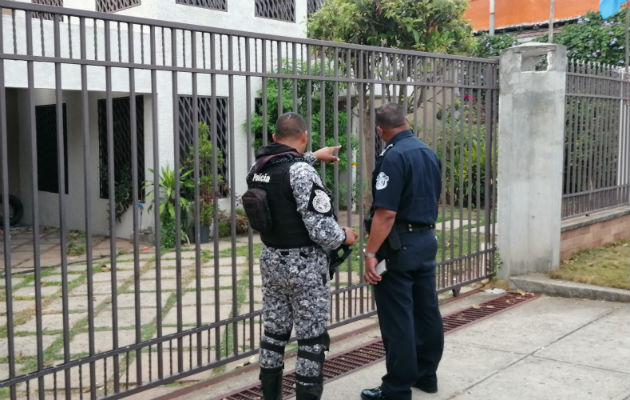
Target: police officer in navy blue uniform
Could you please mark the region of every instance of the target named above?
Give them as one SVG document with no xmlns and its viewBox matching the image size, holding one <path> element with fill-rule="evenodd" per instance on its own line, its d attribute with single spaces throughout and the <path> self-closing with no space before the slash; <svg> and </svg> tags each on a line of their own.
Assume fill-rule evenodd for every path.
<svg viewBox="0 0 630 400">
<path fill-rule="evenodd" d="M 365 264 L 364 280 L 373 285 L 382 337 L 385 344 L 387 373 L 383 376 L 380 387 L 362 390 L 361 398 L 365 400 L 382 399 L 411 400 L 411 388 L 415 387 L 429 393 L 437 392 L 437 380 L 436 371 L 442 355 L 444 340 L 442 318 L 439 310 L 436 289 L 436 265 L 437 241 L 434 230 L 441 187 L 441 164 L 436 154 L 411 131 L 404 112 L 398 104 L 390 103 L 376 109 L 376 124 L 379 135 L 386 143 L 386 147 L 377 159 L 372 179 L 372 219 L 368 242 L 364 250 Z M 375 266 L 384 259 L 386 263 L 386 272 L 378 274 Z"/>
</svg>

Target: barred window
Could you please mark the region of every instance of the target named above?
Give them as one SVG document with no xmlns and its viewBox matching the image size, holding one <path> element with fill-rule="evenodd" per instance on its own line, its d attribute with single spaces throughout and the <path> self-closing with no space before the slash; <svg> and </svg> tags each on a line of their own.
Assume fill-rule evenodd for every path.
<svg viewBox="0 0 630 400">
<path fill-rule="evenodd" d="M 307 5 L 308 15 L 309 17 L 318 10 L 319 10 L 324 2 L 324 0 L 306 0 L 308 1 Z"/>
<path fill-rule="evenodd" d="M 130 111 L 129 97 L 114 98 L 112 103 L 113 113 L 114 155 L 114 170 L 115 192 L 117 202 L 121 199 L 123 204 L 131 202 L 132 176 L 132 151 L 136 150 L 137 160 L 139 197 L 140 202 L 144 199 L 144 156 L 144 102 L 142 96 L 136 96 L 136 126 L 137 148 L 133 150 L 131 146 Z M 100 198 L 109 199 L 108 170 L 108 164 L 106 99 L 98 99 L 98 108 L 99 148 Z M 126 210 L 117 210 L 117 217 L 121 214 Z"/>
<path fill-rule="evenodd" d="M 227 11 L 227 0 L 176 0 L 177 5 L 178 4 L 201 7 L 206 8 L 218 10 Z"/>
<path fill-rule="evenodd" d="M 32 0 L 32 3 L 35 4 L 47 5 L 52 6 L 63 7 L 63 0 Z M 36 18 L 40 18 L 50 20 L 52 20 L 54 15 L 51 13 L 33 13 L 33 17 Z"/>
<path fill-rule="evenodd" d="M 218 185 L 220 194 L 224 196 L 228 194 L 227 184 L 228 180 L 227 158 L 228 152 L 228 97 L 216 97 L 217 149 L 217 157 L 222 160 L 217 166 L 217 174 L 221 178 Z M 193 134 L 197 132 L 197 129 L 193 129 L 194 120 L 193 115 L 193 107 L 192 96 L 179 96 L 179 127 L 180 159 L 182 163 L 191 156 L 191 147 L 193 144 Z M 198 122 L 207 124 L 210 128 L 209 134 L 212 135 L 212 97 L 206 96 L 197 96 L 198 108 Z"/>
<path fill-rule="evenodd" d="M 96 11 L 101 12 L 114 12 L 140 5 L 142 0 L 96 0 Z"/>
<path fill-rule="evenodd" d="M 286 21 L 295 22 L 295 0 L 255 0 L 255 15 L 258 17 L 281 20 Z"/>
</svg>

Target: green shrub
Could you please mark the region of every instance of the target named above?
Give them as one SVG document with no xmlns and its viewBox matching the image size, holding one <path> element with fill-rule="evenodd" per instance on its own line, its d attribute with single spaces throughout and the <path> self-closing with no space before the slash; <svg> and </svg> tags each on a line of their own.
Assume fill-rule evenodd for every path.
<svg viewBox="0 0 630 400">
<path fill-rule="evenodd" d="M 436 152 L 442 164 L 444 178 L 443 185 L 445 196 L 442 201 L 455 206 L 470 207 L 482 207 L 486 205 L 485 183 L 487 174 L 486 151 L 486 143 L 485 108 L 477 98 L 471 95 L 464 95 L 463 105 L 459 100 L 455 102 L 455 107 L 448 107 L 444 110 L 439 110 L 436 115 L 437 119 L 442 121 L 436 128 L 436 136 L 435 143 L 428 143 Z"/>
<path fill-rule="evenodd" d="M 351 137 L 351 149 L 347 149 L 347 135 L 352 133 L 348 132 L 347 117 L 345 110 L 345 96 L 339 96 L 337 121 L 335 121 L 335 106 L 334 101 L 335 85 L 331 82 L 325 83 L 324 94 L 324 111 L 325 143 L 321 144 L 321 115 L 322 81 L 312 80 L 310 93 L 307 79 L 282 79 L 282 102 L 283 112 L 293 111 L 293 103 L 294 83 L 296 88 L 297 112 L 308 120 L 310 115 L 312 130 L 310 134 L 313 151 L 322 147 L 335 145 L 334 131 L 336 122 L 338 131 L 338 144 L 343 145 L 338 154 L 340 160 L 337 164 L 341 174 L 348 170 L 348 152 L 357 148 L 358 140 L 355 136 Z M 278 114 L 278 79 L 267 79 L 266 99 L 267 107 L 267 113 L 264 118 L 262 101 L 258 103 L 251 119 L 252 129 L 254 136 L 254 146 L 257 150 L 263 143 L 263 127 L 265 118 L 267 125 L 267 142 L 272 144 L 272 135 L 275 131 L 275 124 Z M 319 63 L 313 64 L 308 72 L 306 63 L 301 62 L 296 64 L 296 75 L 302 75 L 321 76 L 321 67 Z M 334 188 L 334 169 L 333 165 L 328 165 L 325 172 L 325 185 L 330 188 Z M 284 59 L 281 72 L 285 74 L 293 74 L 293 65 Z M 347 193 L 345 182 L 338 182 L 339 193 Z M 334 70 L 325 66 L 324 75 L 330 77 L 334 76 Z M 338 93 L 344 93 L 346 83 L 337 83 Z M 309 116 L 308 109 L 308 97 L 311 98 L 311 111 Z M 258 90 L 258 95 L 262 97 L 262 90 Z M 341 204 L 346 204 L 344 199 Z"/>
<path fill-rule="evenodd" d="M 495 56 L 499 56 L 502 50 L 513 46 L 517 45 L 517 41 L 515 35 L 511 34 L 498 34 L 491 37 L 488 33 L 484 33 L 476 38 L 476 46 L 473 56 L 485 58 Z"/>
</svg>

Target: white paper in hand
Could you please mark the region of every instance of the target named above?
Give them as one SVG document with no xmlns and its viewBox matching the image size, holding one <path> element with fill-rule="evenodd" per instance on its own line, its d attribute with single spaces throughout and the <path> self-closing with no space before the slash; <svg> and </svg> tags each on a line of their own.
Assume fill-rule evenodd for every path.
<svg viewBox="0 0 630 400">
<path fill-rule="evenodd" d="M 382 276 L 385 272 L 387 272 L 386 264 L 386 260 L 384 259 L 377 264 L 376 269 L 376 273 Z"/>
</svg>

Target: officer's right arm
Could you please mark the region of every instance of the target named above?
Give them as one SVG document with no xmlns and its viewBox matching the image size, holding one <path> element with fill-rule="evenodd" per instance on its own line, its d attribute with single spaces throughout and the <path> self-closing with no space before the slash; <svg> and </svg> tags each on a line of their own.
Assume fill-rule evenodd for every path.
<svg viewBox="0 0 630 400">
<path fill-rule="evenodd" d="M 346 232 L 338 224 L 334 217 L 331 200 L 325 192 L 320 178 L 315 169 L 306 163 L 302 162 L 298 162 L 293 164 L 290 169 L 290 182 L 295 200 L 297 204 L 297 210 L 300 214 L 311 239 L 320 246 L 330 249 L 337 249 L 346 239 Z"/>
</svg>

